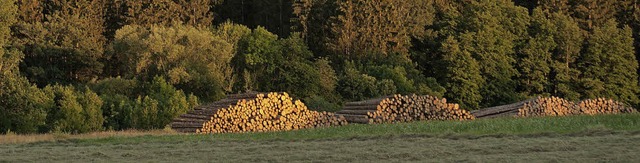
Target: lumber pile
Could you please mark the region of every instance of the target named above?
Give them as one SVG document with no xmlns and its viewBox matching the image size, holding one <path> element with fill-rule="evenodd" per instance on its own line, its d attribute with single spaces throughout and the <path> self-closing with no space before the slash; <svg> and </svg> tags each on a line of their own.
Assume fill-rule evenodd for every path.
<svg viewBox="0 0 640 163">
<path fill-rule="evenodd" d="M 545 98 L 539 97 L 534 100 L 525 103 L 522 107 L 518 109 L 518 113 L 517 116 L 521 117 L 544 116 L 564 116 L 571 115 L 580 114 L 576 108 L 576 106 L 574 102 L 566 100 L 562 98 L 556 97 L 547 97 Z"/>
<path fill-rule="evenodd" d="M 357 123 L 370 124 L 396 122 L 404 122 L 426 120 L 470 120 L 475 118 L 467 111 L 459 108 L 459 104 L 446 103 L 446 99 L 440 99 L 430 96 L 406 95 L 408 96 L 398 95 L 390 96 L 362 101 L 345 103 L 346 104 L 341 111 L 336 112 L 336 115 L 342 116 L 350 123 Z"/>
<path fill-rule="evenodd" d="M 210 120 L 212 116 L 216 114 L 220 109 L 235 105 L 241 100 L 248 100 L 255 99 L 260 92 L 248 92 L 241 94 L 233 94 L 229 95 L 224 99 L 205 105 L 201 105 L 186 113 L 174 119 L 170 125 L 172 129 L 179 132 L 188 133 L 195 133 L 197 130 L 202 128 L 204 123 Z"/>
<path fill-rule="evenodd" d="M 623 103 L 609 99 L 600 98 L 596 99 L 590 99 L 582 101 L 576 104 L 576 103 L 557 97 L 539 97 L 530 99 L 512 104 L 487 108 L 471 112 L 477 118 L 514 117 L 554 116 L 563 116 L 585 114 L 589 115 L 602 114 L 607 114 L 628 113 L 635 112 L 635 109 L 629 107 Z"/>
<path fill-rule="evenodd" d="M 196 130 L 196 133 L 219 133 L 242 132 L 256 132 L 279 131 L 295 130 L 300 129 L 344 125 L 348 122 L 342 117 L 336 116 L 332 113 L 324 112 L 319 112 L 308 110 L 304 103 L 298 100 L 294 100 L 286 93 L 269 93 L 267 94 L 257 94 L 254 98 L 238 100 L 235 105 L 218 109 L 200 128 Z"/>
<path fill-rule="evenodd" d="M 592 99 L 584 100 L 578 103 L 577 106 L 578 107 L 580 112 L 584 114 L 590 115 L 601 114 L 612 114 L 627 113 L 631 113 L 635 112 L 635 109 L 627 106 L 623 103 L 609 99 L 602 98 L 598 98 L 596 99 Z"/>
</svg>

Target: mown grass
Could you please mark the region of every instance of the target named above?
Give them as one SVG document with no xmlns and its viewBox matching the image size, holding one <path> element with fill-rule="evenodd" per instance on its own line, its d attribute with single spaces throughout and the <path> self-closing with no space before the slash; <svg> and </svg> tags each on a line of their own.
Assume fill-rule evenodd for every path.
<svg viewBox="0 0 640 163">
<path fill-rule="evenodd" d="M 561 117 L 514 118 L 485 119 L 470 121 L 428 121 L 408 123 L 384 124 L 370 125 L 356 124 L 338 127 L 299 130 L 286 132 L 246 133 L 198 135 L 199 134 L 185 134 L 158 136 L 150 135 L 123 139 L 122 137 L 116 136 L 107 138 L 95 139 L 87 139 L 77 140 L 78 142 L 97 143 L 131 143 L 148 141 L 159 142 L 192 141 L 215 141 L 230 140 L 241 141 L 280 140 L 318 140 L 347 139 L 388 136 L 417 135 L 433 137 L 467 137 L 498 136 L 556 135 L 579 134 L 598 132 L 636 132 L 640 131 L 640 114 L 622 114 L 618 115 L 579 116 Z"/>
<path fill-rule="evenodd" d="M 166 131 L 142 132 L 119 132 L 95 134 L 93 138 L 90 134 L 34 143 L 0 144 L 0 162 L 176 162 L 363 162 L 636 162 L 640 161 L 640 118 L 639 114 L 617 115 L 492 119 L 458 122 L 449 121 L 443 122 L 438 121 L 373 125 L 357 125 L 283 132 L 205 135 L 187 134 L 178 134 Z"/>
<path fill-rule="evenodd" d="M 183 134 L 162 130 L 146 132 L 131 131 L 117 132 L 107 132 L 79 135 L 54 135 L 55 139 L 31 143 L 26 142 L 18 143 L 0 143 L 0 162 L 167 162 L 369 162 L 636 162 L 640 161 L 640 120 L 640 114 L 618 115 L 487 119 L 461 122 L 457 121 L 440 121 L 371 125 L 352 125 L 337 127 L 282 132 L 204 135 Z M 0 142 L 14 138 L 27 140 L 34 136 L 14 135 L 0 136 Z M 49 134 L 39 137 L 52 137 Z"/>
</svg>

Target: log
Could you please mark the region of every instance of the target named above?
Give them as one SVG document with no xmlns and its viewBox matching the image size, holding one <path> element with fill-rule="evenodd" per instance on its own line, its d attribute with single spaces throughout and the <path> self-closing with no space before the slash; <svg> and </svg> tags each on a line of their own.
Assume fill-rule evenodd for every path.
<svg viewBox="0 0 640 163">
<path fill-rule="evenodd" d="M 336 114 L 340 114 L 355 115 L 369 115 L 367 114 L 372 113 L 376 111 L 377 110 L 343 110 L 336 112 Z"/>
<path fill-rule="evenodd" d="M 478 110 L 471 111 L 471 114 L 478 118 L 482 118 L 483 117 L 488 116 L 497 117 L 492 115 L 507 113 L 512 112 L 521 108 L 524 104 L 532 101 L 536 99 L 537 98 L 533 98 L 531 99 L 530 99 L 511 104 L 504 105 L 486 108 Z"/>
</svg>

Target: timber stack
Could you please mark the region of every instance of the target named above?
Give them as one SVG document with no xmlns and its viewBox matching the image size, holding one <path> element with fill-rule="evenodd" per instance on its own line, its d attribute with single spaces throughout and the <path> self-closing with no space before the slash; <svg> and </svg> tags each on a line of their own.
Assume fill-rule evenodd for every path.
<svg viewBox="0 0 640 163">
<path fill-rule="evenodd" d="M 269 93 L 267 94 L 258 94 L 254 97 L 237 101 L 235 105 L 217 109 L 201 127 L 194 132 L 199 133 L 225 133 L 248 132 L 286 131 L 299 129 L 346 125 L 347 121 L 342 117 L 337 116 L 332 113 L 324 112 L 319 112 L 308 110 L 304 103 L 298 100 L 294 100 L 286 93 Z"/>
<path fill-rule="evenodd" d="M 229 95 L 224 99 L 205 105 L 201 105 L 186 113 L 174 119 L 170 125 L 172 129 L 179 132 L 188 133 L 195 133 L 197 130 L 202 128 L 204 123 L 210 120 L 212 116 L 216 114 L 220 109 L 235 105 L 241 100 L 248 100 L 255 99 L 260 92 L 248 92 L 241 94 L 233 94 Z"/>
<path fill-rule="evenodd" d="M 492 107 L 474 111 L 471 113 L 478 118 L 512 117 L 524 117 L 547 116 L 562 116 L 586 114 L 588 115 L 603 114 L 632 113 L 636 111 L 631 107 L 629 107 L 623 103 L 609 99 L 602 98 L 585 100 L 576 104 L 574 102 L 558 97 L 539 97 L 507 105 Z"/>
<path fill-rule="evenodd" d="M 628 113 L 632 113 L 636 111 L 633 107 L 629 107 L 623 103 L 609 99 L 602 98 L 599 98 L 595 99 L 590 99 L 582 101 L 576 105 L 579 107 L 579 111 L 584 114 L 590 115 L 601 114 L 611 114 Z"/>
<path fill-rule="evenodd" d="M 518 115 L 516 116 L 523 117 L 548 116 L 564 116 L 580 114 L 574 102 L 566 100 L 562 98 L 556 97 L 550 97 L 542 98 L 544 97 L 539 97 L 534 100 L 525 103 L 522 107 L 518 109 Z"/>
<path fill-rule="evenodd" d="M 388 96 L 379 98 L 362 101 L 345 103 L 346 104 L 341 111 L 336 112 L 336 115 L 344 117 L 350 123 L 357 123 L 370 124 L 396 122 L 404 122 L 426 120 L 469 120 L 476 119 L 467 111 L 459 108 L 459 104 L 446 103 L 446 99 L 441 99 L 431 96 L 419 96 L 414 94 L 405 96 L 401 95 Z"/>
</svg>

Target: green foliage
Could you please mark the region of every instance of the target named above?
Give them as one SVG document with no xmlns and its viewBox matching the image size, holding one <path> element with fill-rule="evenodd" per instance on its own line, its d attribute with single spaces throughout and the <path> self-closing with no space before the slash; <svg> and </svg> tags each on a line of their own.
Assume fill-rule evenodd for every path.
<svg viewBox="0 0 640 163">
<path fill-rule="evenodd" d="M 19 75 L 18 68 L 17 66 L 21 59 L 22 55 L 19 51 L 11 50 L 0 54 L 0 133 L 4 133 L 10 130 L 14 132 L 23 134 L 28 133 L 33 133 L 38 132 L 40 127 L 45 126 L 46 110 L 52 103 L 52 99 L 45 94 L 44 92 L 33 85 L 25 78 Z M 5 51 L 1 47 L 0 51 Z"/>
<path fill-rule="evenodd" d="M 49 84 L 73 84 L 84 83 L 94 79 L 101 75 L 103 67 L 102 63 L 105 40 L 102 35 L 103 29 L 102 25 L 103 21 L 99 4 L 95 1 L 83 1 L 74 1 L 48 2 L 40 4 L 47 8 L 46 21 L 40 22 L 21 22 L 17 24 L 14 31 L 17 37 L 15 38 L 16 42 L 23 51 L 25 57 L 22 70 L 28 79 L 42 87 Z"/>
<path fill-rule="evenodd" d="M 462 108 L 465 108 L 471 110 L 479 109 L 480 103 L 482 99 L 480 92 L 480 88 L 485 82 L 480 73 L 479 65 L 469 52 L 461 49 L 457 41 L 452 36 L 443 43 L 443 53 L 444 51 L 443 61 L 449 65 L 447 68 L 447 76 L 446 87 L 448 91 L 444 96 L 453 101 L 460 104 Z"/>
<path fill-rule="evenodd" d="M 101 130 L 104 119 L 103 118 L 101 109 L 103 104 L 102 100 L 98 96 L 98 95 L 88 89 L 84 91 L 79 91 L 72 87 L 56 85 L 54 86 L 48 86 L 44 88 L 45 93 L 54 100 L 55 105 L 47 111 L 46 121 L 47 125 L 44 131 L 49 131 L 78 133 L 82 133 Z"/>
<path fill-rule="evenodd" d="M 209 10 L 215 5 L 220 3 L 220 0 L 144 0 L 142 1 L 126 0 L 116 4 L 122 8 L 122 10 L 126 11 L 122 16 L 126 22 L 125 25 L 131 25 L 135 24 L 144 26 L 159 25 L 170 25 L 176 23 L 182 23 L 193 26 L 210 26 L 213 19 L 212 12 Z"/>
<path fill-rule="evenodd" d="M 39 132 L 39 128 L 45 125 L 46 114 L 46 110 L 52 103 L 51 99 L 41 90 L 35 86 L 30 84 L 26 78 L 12 75 L 0 75 L 0 133 L 4 133 L 10 130 L 14 132 L 23 134 Z"/>
<path fill-rule="evenodd" d="M 193 95 L 187 95 L 182 91 L 175 88 L 162 77 L 157 76 L 150 82 L 140 83 L 140 81 L 117 78 L 105 79 L 97 82 L 92 88 L 97 91 L 104 102 L 102 109 L 102 114 L 105 118 L 104 127 L 110 129 L 120 130 L 133 128 L 140 129 L 158 129 L 163 128 L 170 123 L 172 119 L 184 113 L 198 105 L 198 98 Z"/>
<path fill-rule="evenodd" d="M 532 97 L 544 94 L 549 91 L 549 76 L 551 76 L 552 52 L 557 46 L 553 37 L 557 30 L 552 21 L 548 19 L 545 14 L 539 8 L 534 10 L 529 31 L 530 38 L 526 42 L 519 50 L 518 54 L 519 62 L 518 60 L 517 65 L 520 75 L 518 80 L 520 89 L 519 90 L 522 95 L 526 97 Z"/>
<path fill-rule="evenodd" d="M 134 26 L 126 26 L 117 31 L 112 47 L 111 58 L 111 67 L 118 72 L 112 75 L 121 75 L 127 78 L 136 78 L 142 81 L 150 81 L 155 76 L 161 76 L 167 79 L 169 83 L 186 92 L 200 97 L 206 101 L 211 101 L 219 99 L 224 96 L 223 82 L 229 74 L 231 58 L 235 55 L 232 52 L 232 45 L 214 35 L 209 31 L 187 26 L 179 25 L 168 27 L 154 26 L 147 28 L 140 26 L 132 25 Z"/>
<path fill-rule="evenodd" d="M 293 16 L 292 12 L 293 12 L 292 4 L 295 0 L 226 0 L 214 8 L 216 12 L 216 18 L 217 22 L 231 21 L 245 25 L 251 28 L 256 28 L 259 26 L 264 27 L 265 29 L 282 37 L 288 37 L 291 31 L 291 24 L 290 20 Z"/>
<path fill-rule="evenodd" d="M 332 17 L 334 21 L 331 25 L 332 36 L 327 43 L 329 51 L 336 55 L 337 59 L 358 60 L 367 57 L 380 58 L 392 53 L 407 53 L 410 46 L 410 40 L 412 35 L 420 34 L 422 28 L 432 23 L 429 18 L 433 15 L 433 9 L 430 1 L 394 0 L 368 1 L 370 0 L 347 0 L 336 2 L 339 15 Z"/>
<path fill-rule="evenodd" d="M 319 69 L 315 67 L 311 59 L 313 55 L 298 33 L 291 34 L 288 38 L 282 39 L 278 39 L 276 35 L 270 33 L 263 28 L 259 27 L 243 38 L 239 42 L 239 46 L 238 53 L 234 59 L 235 73 L 245 75 L 236 83 L 234 91 L 240 92 L 249 90 L 266 91 L 283 91 L 288 92 L 300 98 L 309 97 L 313 95 L 319 95 L 323 88 L 319 79 L 321 76 Z M 323 71 L 328 71 L 325 66 Z"/>
<path fill-rule="evenodd" d="M 557 45 L 553 52 L 553 62 L 551 65 L 552 69 L 551 74 L 550 81 L 552 89 L 550 93 L 555 96 L 561 97 L 572 100 L 577 100 L 581 97 L 577 89 L 578 77 L 580 73 L 576 65 L 576 60 L 580 55 L 580 50 L 581 50 L 584 38 L 583 32 L 576 21 L 572 18 L 566 15 L 559 13 L 552 14 L 550 19 L 552 20 L 557 31 L 554 35 L 554 41 Z"/>
<path fill-rule="evenodd" d="M 98 94 L 99 94 L 103 102 L 102 110 L 102 114 L 104 118 L 104 129 L 122 130 L 132 128 L 134 119 L 136 118 L 133 113 L 135 109 L 133 99 L 137 98 L 142 90 L 139 81 L 135 80 L 118 78 L 108 78 L 95 82 L 90 88 Z"/>
<path fill-rule="evenodd" d="M 610 20 L 601 27 L 595 27 L 593 32 L 587 40 L 586 48 L 579 61 L 578 65 L 582 73 L 581 77 L 582 81 L 582 94 L 584 98 L 607 97 L 626 102 L 636 106 L 639 102 L 638 96 L 639 88 L 637 78 L 638 65 L 634 54 L 632 33 L 629 27 L 622 29 L 618 28 L 618 23 L 614 20 Z"/>
<path fill-rule="evenodd" d="M 1 46 L 5 46 L 7 42 L 6 42 L 10 37 L 10 26 L 14 24 L 17 20 L 16 19 L 16 14 L 17 8 L 14 4 L 16 0 L 0 0 L 0 4 L 4 5 L 0 6 L 0 49 L 2 47 Z M 0 54 L 4 53 L 2 52 L 4 51 L 0 50 Z"/>
<path fill-rule="evenodd" d="M 316 111 L 323 111 L 334 112 L 338 111 L 342 109 L 341 106 L 335 103 L 328 100 L 321 96 L 312 96 L 304 99 L 303 101 L 308 108 L 308 109 Z"/>
<path fill-rule="evenodd" d="M 172 119 L 184 113 L 198 105 L 197 98 L 192 95 L 187 96 L 180 90 L 178 90 L 171 85 L 161 77 L 154 77 L 153 81 L 149 84 L 144 86 L 146 96 L 142 99 L 142 103 L 138 103 L 141 107 L 140 109 L 141 113 L 140 117 L 143 119 L 147 119 L 148 121 L 143 120 L 143 126 L 138 126 L 138 128 L 150 128 L 159 129 L 170 123 Z M 139 96 L 137 103 L 141 99 Z"/>
<path fill-rule="evenodd" d="M 386 79 L 379 80 L 374 77 L 367 74 L 363 73 L 358 70 L 352 65 L 348 64 L 346 69 L 344 70 L 344 74 L 339 78 L 337 90 L 344 99 L 348 101 L 356 101 L 385 95 L 389 95 L 394 94 L 397 90 L 396 86 L 392 80 Z"/>
<path fill-rule="evenodd" d="M 515 47 L 520 44 L 521 39 L 526 36 L 526 28 L 529 22 L 529 17 L 525 8 L 515 6 L 511 1 L 503 0 L 494 1 L 482 0 L 478 1 L 474 1 L 466 6 L 460 18 L 460 28 L 466 31 L 459 34 L 459 42 L 462 49 L 466 49 L 479 62 L 481 74 L 487 82 L 481 86 L 482 102 L 483 107 L 510 103 L 521 99 L 516 91 L 516 83 L 512 78 L 519 75 L 515 67 Z"/>
<path fill-rule="evenodd" d="M 6 49 L 4 48 L 10 37 L 10 31 L 9 27 L 16 22 L 16 7 L 13 0 L 0 0 L 0 15 L 0 133 L 5 133 L 8 131 L 24 134 L 38 132 L 38 129 L 45 124 L 46 113 L 45 109 L 51 104 L 51 99 L 46 96 L 43 91 L 34 86 L 25 78 L 20 75 L 18 66 L 24 56 L 22 53 L 14 49 Z"/>
</svg>

